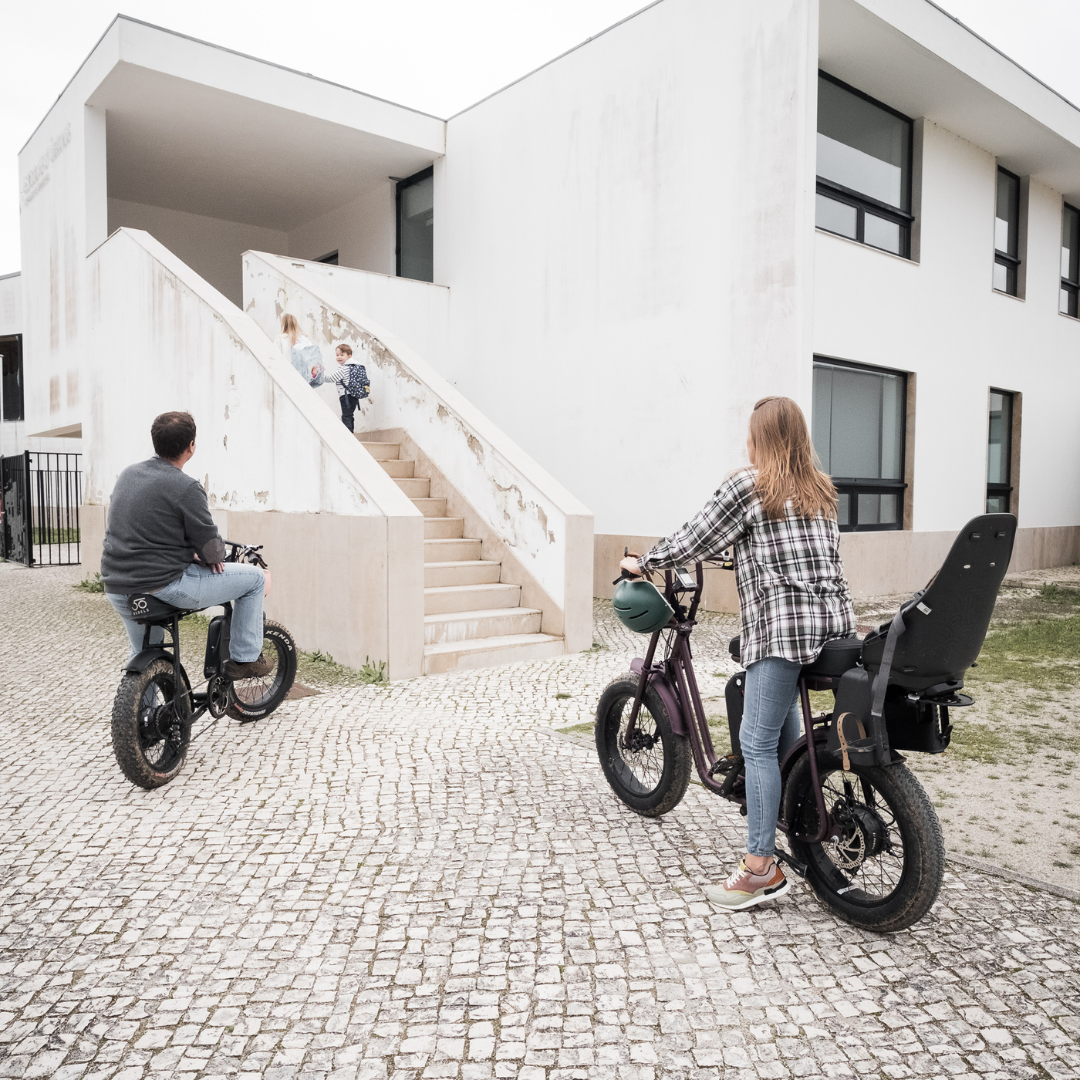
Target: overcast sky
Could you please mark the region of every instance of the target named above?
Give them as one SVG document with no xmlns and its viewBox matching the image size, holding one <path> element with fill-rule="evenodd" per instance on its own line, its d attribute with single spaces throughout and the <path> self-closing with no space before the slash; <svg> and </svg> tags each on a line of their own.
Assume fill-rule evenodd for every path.
<svg viewBox="0 0 1080 1080">
<path fill-rule="evenodd" d="M 643 0 L 372 0 L 196 0 L 123 0 L 124 14 L 326 78 L 445 118 L 645 5 Z M 4 61 L 0 68 L 0 274 L 20 268 L 16 154 L 114 17 L 118 0 L 0 0 L 0 39 L 4 44 Z M 1074 0 L 945 0 L 942 6 L 1061 93 L 1080 105 L 1080 67 L 1075 56 L 1080 34 L 1080 3 Z M 738 4 L 746 0 L 713 0 Z"/>
</svg>

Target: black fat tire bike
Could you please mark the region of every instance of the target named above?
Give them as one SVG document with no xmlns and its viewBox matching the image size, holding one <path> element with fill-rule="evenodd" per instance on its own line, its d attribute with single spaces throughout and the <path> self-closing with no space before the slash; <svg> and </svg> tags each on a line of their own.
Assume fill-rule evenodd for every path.
<svg viewBox="0 0 1080 1080">
<path fill-rule="evenodd" d="M 227 659 L 232 606 L 225 603 L 225 614 L 217 616 L 209 624 L 204 662 L 205 689 L 194 692 L 179 657 L 179 621 L 191 611 L 173 607 L 145 593 L 127 598 L 134 617 L 146 627 L 142 651 L 128 662 L 114 701 L 111 726 L 113 750 L 120 769 L 131 783 L 148 790 L 164 786 L 182 770 L 191 741 L 210 727 L 209 723 L 193 735 L 193 726 L 207 711 L 215 721 L 224 715 L 246 723 L 260 720 L 276 710 L 293 686 L 297 667 L 297 648 L 287 629 L 279 623 L 264 619 L 262 653 L 272 665 L 268 673 L 262 677 L 232 680 L 223 671 Z M 257 548 L 225 541 L 230 550 L 226 561 L 266 566 Z M 150 645 L 151 629 L 159 626 L 171 636 L 160 644 Z"/>
<path fill-rule="evenodd" d="M 777 850 L 776 857 L 809 882 L 819 898 L 844 920 L 883 934 L 908 928 L 929 912 L 939 893 L 946 863 L 942 829 L 930 800 L 900 751 L 935 754 L 945 751 L 951 739 L 950 711 L 973 703 L 961 692 L 964 671 L 976 662 L 1012 549 L 1017 520 L 1009 514 L 976 517 L 961 531 L 936 578 L 866 637 L 828 642 L 817 660 L 802 669 L 798 684 L 804 733 L 780 762 L 782 790 L 777 826 L 790 851 Z M 703 589 L 703 562 L 693 568 L 665 572 L 662 591 L 674 613 L 669 623 L 652 634 L 644 659 L 633 660 L 630 675 L 615 680 L 602 693 L 596 713 L 595 738 L 600 765 L 613 792 L 628 808 L 645 817 L 660 817 L 681 803 L 694 770 L 703 788 L 746 809 L 745 766 L 739 739 L 746 672 L 733 674 L 725 691 L 731 752 L 717 754 L 693 668 L 690 642 Z M 833 711 L 814 716 L 809 691 L 832 691 Z M 872 694 L 879 687 L 884 696 L 881 715 L 873 713 Z M 859 716 L 857 731 L 844 717 Z M 739 638 L 729 648 L 738 661 Z M 730 558 L 713 565 L 731 570 Z"/>
</svg>

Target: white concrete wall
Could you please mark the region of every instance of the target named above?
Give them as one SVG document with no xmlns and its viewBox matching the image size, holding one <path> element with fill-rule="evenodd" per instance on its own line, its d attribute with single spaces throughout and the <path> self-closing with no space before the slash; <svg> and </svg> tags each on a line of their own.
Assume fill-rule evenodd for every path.
<svg viewBox="0 0 1080 1080">
<path fill-rule="evenodd" d="M 665 534 L 695 512 L 728 471 L 745 461 L 745 429 L 752 402 L 765 393 L 785 392 L 810 405 L 809 318 L 817 4 L 787 0 L 766 4 L 723 4 L 710 0 L 665 0 L 448 122 L 446 159 L 436 163 L 435 280 L 452 288 L 451 359 L 446 373 L 466 397 L 594 510 L 598 533 Z"/>
<path fill-rule="evenodd" d="M 350 309 L 361 313 L 402 341 L 445 377 L 449 354 L 449 319 L 450 291 L 446 287 L 409 279 L 290 258 L 287 264 L 313 282 L 317 282 L 342 300 Z M 328 355 L 332 355 L 332 347 L 338 343 L 327 340 L 322 343 Z M 379 392 L 373 385 L 373 397 Z"/>
<path fill-rule="evenodd" d="M 396 271 L 395 260 L 396 229 L 395 184 L 388 179 L 370 187 L 344 206 L 289 231 L 287 251 L 253 243 L 248 247 L 258 250 L 269 250 L 307 260 L 317 259 L 335 250 L 339 252 L 339 265 L 392 276 Z"/>
<path fill-rule="evenodd" d="M 308 274 L 305 265 L 271 255 L 250 252 L 245 257 L 245 309 L 268 334 L 276 331 L 283 310 L 295 314 L 304 333 L 323 346 L 345 339 L 363 356 L 372 382 L 374 408 L 365 425 L 376 429 L 403 429 L 490 530 L 500 545 L 558 610 L 558 629 L 570 652 L 588 647 L 592 639 L 592 515 L 576 498 L 518 447 L 514 440 L 461 395 L 403 340 L 373 321 L 330 287 L 355 272 L 341 271 L 331 280 L 326 273 Z"/>
<path fill-rule="evenodd" d="M 989 388 L 994 387 L 1023 393 L 1019 518 L 1021 530 L 1080 524 L 1080 428 L 1075 420 L 1080 397 L 1080 321 L 1058 314 L 1062 197 L 1034 181 L 1030 187 L 1025 300 L 992 291 L 996 165 L 992 154 L 927 121 L 924 132 L 920 263 L 916 264 L 825 233 L 816 233 L 814 351 L 861 363 L 891 367 L 917 373 L 913 528 L 918 532 L 955 530 L 985 507 Z"/>
<path fill-rule="evenodd" d="M 146 231 L 161 243 L 237 306 L 242 305 L 242 256 L 244 251 L 254 248 L 288 254 L 288 234 L 281 231 L 160 207 L 108 198 L 108 226 L 110 234 L 121 227 Z"/>
<path fill-rule="evenodd" d="M 148 431 L 154 415 L 176 408 L 191 411 L 198 426 L 197 453 L 187 470 L 204 484 L 211 508 L 243 524 L 245 535 L 229 538 L 258 543 L 263 531 L 274 539 L 275 569 L 284 597 L 268 610 L 295 627 L 302 648 L 321 648 L 348 664 L 360 665 L 366 655 L 389 661 L 392 678 L 419 674 L 423 647 L 423 518 L 398 487 L 321 404 L 255 323 L 147 234 L 122 229 L 91 255 L 88 267 L 92 299 L 88 384 L 84 520 L 92 533 L 115 483 L 123 467 L 153 455 Z M 326 598 L 336 617 L 320 618 L 320 598 Z"/>
</svg>

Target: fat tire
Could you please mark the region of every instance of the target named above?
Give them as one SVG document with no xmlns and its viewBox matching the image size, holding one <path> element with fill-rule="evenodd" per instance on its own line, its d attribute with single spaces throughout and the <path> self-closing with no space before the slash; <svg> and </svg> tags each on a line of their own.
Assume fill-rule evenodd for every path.
<svg viewBox="0 0 1080 1080">
<path fill-rule="evenodd" d="M 846 921 L 870 931 L 888 933 L 906 929 L 920 920 L 930 911 L 938 896 L 943 879 L 945 853 L 940 823 L 924 788 L 905 765 L 899 763 L 884 767 L 853 766 L 847 772 L 869 783 L 885 800 L 892 811 L 903 842 L 904 862 L 899 884 L 889 895 L 877 902 L 860 901 L 861 890 L 837 894 L 835 875 L 830 875 L 823 844 L 810 844 L 793 839 L 790 844 L 793 856 L 807 866 L 807 879 L 820 899 Z M 813 807 L 809 756 L 804 753 L 791 769 L 785 784 L 782 818 L 791 824 L 802 812 L 808 798 Z M 819 776 L 824 780 L 828 774 L 843 771 L 839 757 L 819 750 L 818 759 Z M 811 809 L 812 819 L 817 820 L 816 809 Z"/>
<path fill-rule="evenodd" d="M 638 689 L 637 679 L 623 678 L 613 682 L 603 691 L 598 705 L 595 727 L 596 746 L 602 769 L 613 791 L 625 805 L 642 816 L 658 817 L 670 811 L 682 800 L 690 781 L 692 766 L 692 754 L 687 738 L 674 732 L 664 702 L 653 686 L 648 686 L 643 697 L 641 718 L 646 719 L 644 709 L 651 715 L 663 754 L 662 772 L 659 781 L 652 790 L 646 790 L 629 769 L 618 744 L 619 734 L 624 710 L 628 710 Z"/>
<path fill-rule="evenodd" d="M 153 763 L 145 755 L 140 734 L 140 707 L 147 689 L 157 682 L 165 698 L 174 693 L 174 671 L 172 661 L 163 657 L 151 662 L 144 671 L 127 673 L 122 679 L 114 701 L 111 724 L 112 744 L 117 763 L 125 777 L 135 785 L 150 791 L 168 783 L 178 774 L 184 764 L 190 739 L 190 710 L 185 708 L 185 718 L 181 723 L 181 744 L 179 750 L 169 754 L 163 762 Z M 184 692 L 189 691 L 185 677 Z"/>
<path fill-rule="evenodd" d="M 276 676 L 272 687 L 268 693 L 249 704 L 236 697 L 235 688 L 230 693 L 230 704 L 225 713 L 232 718 L 248 722 L 261 719 L 273 712 L 285 698 L 295 681 L 298 660 L 295 643 L 287 629 L 277 621 L 265 620 L 263 636 L 265 653 L 267 638 L 271 641 L 277 654 L 278 671 L 283 677 L 279 680 Z"/>
</svg>

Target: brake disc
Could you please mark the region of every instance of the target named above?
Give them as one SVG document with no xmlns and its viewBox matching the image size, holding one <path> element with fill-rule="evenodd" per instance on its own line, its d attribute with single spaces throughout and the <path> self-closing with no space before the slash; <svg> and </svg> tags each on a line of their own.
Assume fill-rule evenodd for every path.
<svg viewBox="0 0 1080 1080">
<path fill-rule="evenodd" d="M 208 708 L 214 718 L 222 717 L 230 706 L 230 682 L 218 675 L 214 675 L 209 681 L 207 691 Z"/>
</svg>

